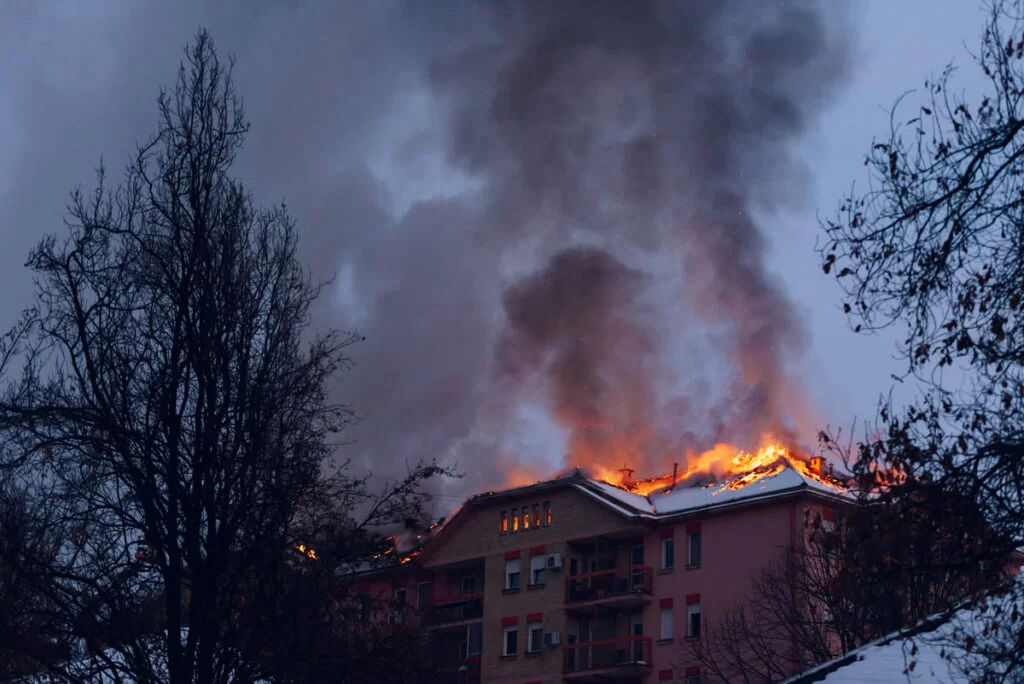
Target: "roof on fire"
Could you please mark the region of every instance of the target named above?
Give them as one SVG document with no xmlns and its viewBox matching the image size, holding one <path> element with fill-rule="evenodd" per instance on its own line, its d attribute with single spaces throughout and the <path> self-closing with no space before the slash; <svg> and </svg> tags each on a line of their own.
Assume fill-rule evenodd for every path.
<svg viewBox="0 0 1024 684">
<path fill-rule="evenodd" d="M 602 480 L 589 477 L 583 470 L 577 468 L 559 477 L 522 487 L 480 494 L 468 500 L 470 506 L 507 498 L 513 499 L 560 487 L 571 486 L 625 516 L 653 519 L 681 515 L 738 503 L 780 496 L 802 491 L 840 500 L 849 499 L 850 495 L 841 489 L 805 476 L 783 461 L 777 472 L 770 473 L 741 486 L 736 486 L 742 475 L 715 481 L 708 480 L 686 481 L 644 495 L 627 490 Z"/>
</svg>

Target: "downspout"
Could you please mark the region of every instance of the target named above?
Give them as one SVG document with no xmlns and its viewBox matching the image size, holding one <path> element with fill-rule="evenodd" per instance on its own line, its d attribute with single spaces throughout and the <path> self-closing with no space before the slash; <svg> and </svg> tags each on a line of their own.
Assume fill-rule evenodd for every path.
<svg viewBox="0 0 1024 684">
<path fill-rule="evenodd" d="M 796 545 L 797 536 L 796 527 L 796 507 L 797 503 L 794 499 L 790 505 L 790 530 L 789 563 L 788 571 L 790 586 L 790 595 L 796 602 L 796 562 L 797 558 Z M 795 663 L 799 662 L 799 655 L 796 637 L 795 633 L 791 631 L 790 650 L 790 654 L 791 662 Z M 795 630 L 795 626 L 791 626 L 791 630 Z"/>
</svg>

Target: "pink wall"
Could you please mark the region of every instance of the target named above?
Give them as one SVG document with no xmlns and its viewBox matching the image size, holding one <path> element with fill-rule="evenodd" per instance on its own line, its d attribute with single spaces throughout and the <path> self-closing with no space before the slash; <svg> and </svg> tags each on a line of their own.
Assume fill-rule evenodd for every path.
<svg viewBox="0 0 1024 684">
<path fill-rule="evenodd" d="M 675 621 L 674 634 L 676 641 L 685 637 L 687 624 L 687 595 L 699 594 L 703 626 L 714 625 L 721 618 L 722 612 L 743 602 L 750 591 L 752 581 L 762 568 L 781 559 L 794 540 L 799 545 L 803 530 L 803 511 L 809 504 L 793 500 L 783 502 L 738 507 L 708 516 L 694 516 L 673 526 L 675 545 L 675 566 L 671 572 L 657 571 L 661 566 L 661 532 L 654 531 L 645 538 L 645 561 L 657 570 L 654 578 L 652 600 L 644 612 L 644 633 L 654 637 L 653 660 L 655 672 L 675 666 L 697 665 L 683 662 L 685 651 L 678 643 L 659 644 L 661 599 L 672 598 Z M 702 555 L 700 568 L 687 569 L 687 540 L 686 529 L 688 524 L 700 523 L 702 539 Z"/>
</svg>

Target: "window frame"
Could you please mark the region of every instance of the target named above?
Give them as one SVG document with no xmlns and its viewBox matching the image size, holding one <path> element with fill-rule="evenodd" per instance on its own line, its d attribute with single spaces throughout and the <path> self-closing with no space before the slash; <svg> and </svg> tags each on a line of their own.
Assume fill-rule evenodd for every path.
<svg viewBox="0 0 1024 684">
<path fill-rule="evenodd" d="M 542 524 L 545 528 L 552 524 L 552 520 L 551 501 L 544 501 L 542 505 L 543 515 L 542 520 Z"/>
<path fill-rule="evenodd" d="M 521 588 L 521 572 L 522 566 L 520 557 L 519 558 L 506 559 L 505 576 L 505 590 L 517 590 Z M 512 585 L 512 578 L 515 577 L 515 586 Z M 512 572 L 513 563 L 516 570 Z"/>
<path fill-rule="evenodd" d="M 527 624 L 527 648 L 526 653 L 539 653 L 543 651 L 544 643 L 544 631 L 542 622 L 533 622 Z M 534 633 L 539 634 L 536 645 L 534 643 Z"/>
<path fill-rule="evenodd" d="M 663 570 L 670 570 L 674 568 L 674 540 L 673 536 L 668 538 L 662 539 L 661 568 Z"/>
<path fill-rule="evenodd" d="M 530 557 L 530 564 L 529 587 L 539 587 L 545 585 L 546 574 L 546 556 L 543 554 L 536 554 Z M 535 581 L 537 572 L 541 572 L 541 581 Z"/>
<path fill-rule="evenodd" d="M 407 587 L 396 587 L 393 592 L 393 596 L 394 604 L 397 606 L 403 607 L 408 605 L 407 595 L 408 589 Z"/>
<path fill-rule="evenodd" d="M 521 524 L 520 526 L 521 530 L 525 532 L 531 530 L 531 521 L 530 506 L 527 504 L 522 506 L 521 511 Z"/>
<path fill-rule="evenodd" d="M 509 518 L 508 513 L 508 509 L 504 509 L 500 511 L 500 534 L 504 535 L 509 533 L 510 529 Z"/>
<path fill-rule="evenodd" d="M 701 603 L 695 603 L 687 605 L 687 639 L 696 639 L 700 638 L 701 634 L 700 618 L 701 618 Z M 693 621 L 696 617 L 696 623 Z"/>
<path fill-rule="evenodd" d="M 513 534 L 517 533 L 519 531 L 519 527 L 518 508 L 512 508 L 510 514 L 512 524 L 510 533 Z"/>
<path fill-rule="evenodd" d="M 702 530 L 696 530 L 687 534 L 687 567 L 695 568 L 701 566 L 702 560 Z M 696 540 L 696 554 L 694 554 L 694 540 Z M 694 555 L 696 555 L 696 562 L 694 562 Z"/>
<path fill-rule="evenodd" d="M 502 647 L 502 657 L 514 657 L 518 655 L 518 625 L 510 625 L 503 628 Z M 509 636 L 514 634 L 515 644 L 515 652 L 509 652 Z"/>
<path fill-rule="evenodd" d="M 660 610 L 659 632 L 661 640 L 670 640 L 674 639 L 674 607 L 665 607 Z M 668 629 L 666 631 L 666 625 Z"/>
</svg>

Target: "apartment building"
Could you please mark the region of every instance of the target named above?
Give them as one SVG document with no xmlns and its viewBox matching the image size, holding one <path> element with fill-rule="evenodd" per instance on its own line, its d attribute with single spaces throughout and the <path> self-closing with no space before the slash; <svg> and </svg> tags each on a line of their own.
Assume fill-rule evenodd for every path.
<svg viewBox="0 0 1024 684">
<path fill-rule="evenodd" d="M 679 641 L 697 637 L 718 611 L 733 607 L 748 594 L 754 574 L 789 548 L 804 543 L 804 517 L 815 512 L 829 519 L 835 506 L 850 501 L 842 489 L 786 461 L 761 473 L 710 483 L 681 483 L 643 495 L 590 478 L 580 471 L 529 486 L 478 495 L 468 500 L 403 568 L 397 580 L 364 582 L 362 591 L 380 598 L 393 591 L 391 620 L 420 619 L 436 661 L 438 682 L 525 684 L 556 682 L 701 682 L 699 667 L 688 659 Z"/>
</svg>

